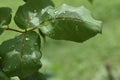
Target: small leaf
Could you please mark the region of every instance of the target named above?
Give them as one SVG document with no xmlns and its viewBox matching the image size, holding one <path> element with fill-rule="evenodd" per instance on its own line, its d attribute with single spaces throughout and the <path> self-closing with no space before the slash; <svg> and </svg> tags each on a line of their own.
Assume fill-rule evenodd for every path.
<svg viewBox="0 0 120 80">
<path fill-rule="evenodd" d="M 0 28 L 0 36 L 4 31 L 4 29 L 2 28 Z"/>
<path fill-rule="evenodd" d="M 42 9 L 50 5 L 54 6 L 54 5 L 51 0 L 27 0 L 27 2 L 23 5 L 19 7 L 14 18 L 15 22 L 18 26 L 19 27 L 22 29 L 26 29 L 30 27 L 35 27 L 40 25 L 40 21 L 39 18 L 41 17 L 41 13 L 40 13 Z"/>
<path fill-rule="evenodd" d="M 94 36 L 98 33 L 101 33 L 102 26 L 101 28 L 102 22 L 94 19 L 91 15 L 90 11 L 84 7 L 80 7 L 76 8 L 63 4 L 60 8 L 56 9 L 55 9 L 51 7 L 46 8 L 45 10 L 46 10 L 42 16 L 43 23 L 42 21 L 41 24 L 44 24 L 40 26 L 41 31 L 46 35 L 51 38 L 58 40 L 66 40 L 78 42 L 82 42 L 89 39 L 90 38 Z"/>
<path fill-rule="evenodd" d="M 7 75 L 11 77 L 16 76 L 21 77 L 19 78 L 24 77 L 25 77 L 30 75 L 37 71 L 38 71 L 39 68 L 41 68 L 41 64 L 42 65 L 40 61 L 41 56 L 40 47 L 40 39 L 39 35 L 35 32 L 33 31 L 29 31 L 31 32 L 27 32 L 26 34 L 21 34 L 21 35 L 16 37 L 13 39 L 11 39 L 2 43 L 0 46 L 0 56 L 1 56 L 3 60 L 1 61 L 3 61 L 2 64 L 3 70 Z"/>
<path fill-rule="evenodd" d="M 37 72 L 38 73 L 34 73 L 34 74 L 23 79 L 21 80 L 46 80 L 45 76 L 41 73 Z"/>
<path fill-rule="evenodd" d="M 12 17 L 11 12 L 12 12 L 11 8 L 5 7 L 0 7 L 0 24 L 1 26 L 0 27 L 4 25 L 6 25 L 10 24 L 11 18 Z"/>
</svg>

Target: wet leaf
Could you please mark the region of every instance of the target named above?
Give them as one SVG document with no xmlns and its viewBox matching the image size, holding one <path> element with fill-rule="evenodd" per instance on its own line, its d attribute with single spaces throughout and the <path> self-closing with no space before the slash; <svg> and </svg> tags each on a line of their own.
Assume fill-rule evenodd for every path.
<svg viewBox="0 0 120 80">
<path fill-rule="evenodd" d="M 3 71 L 9 76 L 17 76 L 21 78 L 21 77 L 25 77 L 30 75 L 37 71 L 38 71 L 38 70 L 41 66 L 40 57 L 41 59 L 40 46 L 40 39 L 39 35 L 35 32 L 33 31 L 29 31 L 31 32 L 27 32 L 26 34 L 21 34 L 21 35 L 16 37 L 13 39 L 11 39 L 2 43 L 0 46 L 0 56 L 1 56 L 3 60 L 2 60 L 3 62 L 2 63 Z"/>
<path fill-rule="evenodd" d="M 21 80 L 46 80 L 45 76 L 41 73 L 37 73 L 39 72 L 35 73 L 34 74 L 23 79 Z"/>
<path fill-rule="evenodd" d="M 55 9 L 51 7 L 48 7 L 44 9 L 45 11 L 42 16 L 42 18 L 43 22 L 41 22 L 42 26 L 41 24 L 40 28 L 43 33 L 44 34 L 49 37 L 57 40 L 66 40 L 78 42 L 82 42 L 85 41 L 94 36 L 98 33 L 101 33 L 102 28 L 101 25 L 102 27 L 102 22 L 94 19 L 91 15 L 90 11 L 84 7 L 83 6 L 81 7 L 76 8 L 74 7 L 69 6 L 65 4 L 63 5 L 59 8 Z"/>
<path fill-rule="evenodd" d="M 45 34 L 42 33 L 40 29 L 38 29 L 39 32 L 41 37 L 42 37 L 44 42 L 46 42 L 46 38 Z"/>
<path fill-rule="evenodd" d="M 4 31 L 4 29 L 2 28 L 0 28 L 0 36 Z"/>
<path fill-rule="evenodd" d="M 0 7 L 0 24 L 1 26 L 0 27 L 4 26 L 2 25 L 6 25 L 10 24 L 11 18 L 12 17 L 11 12 L 12 12 L 11 8 L 7 7 Z"/>
<path fill-rule="evenodd" d="M 14 18 L 15 22 L 18 26 L 19 27 L 22 29 L 26 29 L 30 27 L 35 27 L 40 25 L 40 21 L 41 13 L 40 13 L 42 9 L 50 5 L 54 6 L 54 5 L 51 0 L 27 0 L 27 2 L 23 5 L 19 7 Z"/>
<path fill-rule="evenodd" d="M 0 80 L 10 80 L 4 73 L 0 70 Z"/>
<path fill-rule="evenodd" d="M 27 0 L 22 0 L 25 2 L 27 2 Z"/>
</svg>

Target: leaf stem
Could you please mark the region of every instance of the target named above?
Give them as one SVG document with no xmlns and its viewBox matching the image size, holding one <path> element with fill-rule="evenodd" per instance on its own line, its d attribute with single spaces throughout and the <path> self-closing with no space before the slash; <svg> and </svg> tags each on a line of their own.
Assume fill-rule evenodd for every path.
<svg viewBox="0 0 120 80">
<path fill-rule="evenodd" d="M 28 31 L 32 31 L 38 29 L 38 27 L 34 27 L 34 28 L 28 30 Z"/>
<path fill-rule="evenodd" d="M 13 31 L 21 33 L 25 33 L 29 31 L 32 31 L 38 29 L 38 27 L 34 27 L 28 30 L 26 28 L 25 31 L 22 31 L 11 28 L 7 25 L 7 27 L 2 29 Z M 59 17 L 60 18 L 56 18 L 56 20 L 72 20 L 75 19 L 73 20 L 78 21 L 82 22 L 82 20 L 73 18 L 71 18 Z M 55 19 L 52 18 L 41 22 L 40 25 L 45 23 L 47 21 L 51 21 Z"/>
<path fill-rule="evenodd" d="M 34 27 L 34 28 L 27 30 L 26 28 L 25 31 L 23 31 L 11 28 L 8 26 L 7 27 L 2 29 L 7 30 L 8 30 L 21 33 L 25 33 L 29 31 L 32 31 L 38 28 L 39 27 Z"/>
<path fill-rule="evenodd" d="M 24 31 L 17 30 L 12 28 L 7 27 L 3 29 L 13 31 L 16 31 L 14 32 L 24 33 Z"/>
</svg>

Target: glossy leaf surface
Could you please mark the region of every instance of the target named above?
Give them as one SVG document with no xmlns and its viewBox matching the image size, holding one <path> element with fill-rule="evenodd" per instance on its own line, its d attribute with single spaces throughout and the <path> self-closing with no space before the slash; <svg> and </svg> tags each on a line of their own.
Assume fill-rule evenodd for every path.
<svg viewBox="0 0 120 80">
<path fill-rule="evenodd" d="M 44 24 L 40 26 L 41 31 L 46 35 L 51 38 L 58 40 L 68 40 L 78 42 L 82 42 L 89 39 L 90 38 L 94 36 L 98 33 L 101 33 L 102 28 L 101 25 L 102 27 L 102 22 L 94 19 L 91 15 L 90 11 L 84 7 L 79 7 L 77 8 L 69 6 L 65 4 L 63 5 L 59 8 L 55 9 L 51 7 L 49 7 L 45 9 L 42 17 L 43 22 L 41 23 Z"/>
<path fill-rule="evenodd" d="M 0 80 L 10 80 L 4 73 L 0 70 Z"/>
<path fill-rule="evenodd" d="M 6 7 L 0 7 L 0 27 L 2 27 L 4 25 L 8 25 L 10 23 L 12 15 L 11 14 L 12 10 L 10 8 Z"/>
<path fill-rule="evenodd" d="M 2 28 L 0 28 L 0 36 L 4 31 L 4 29 Z"/>
<path fill-rule="evenodd" d="M 27 0 L 25 4 L 19 7 L 14 18 L 15 22 L 18 26 L 19 27 L 22 29 L 26 29 L 30 27 L 35 27 L 40 25 L 40 19 L 39 19 L 41 15 L 40 13 L 42 9 L 50 5 L 54 6 L 51 0 Z"/>
<path fill-rule="evenodd" d="M 2 43 L 0 46 L 0 55 L 2 58 L 3 63 L 2 61 L 2 63 L 3 71 L 9 76 L 19 76 L 20 78 L 23 77 L 28 76 L 32 74 L 38 70 L 41 66 L 40 57 L 41 59 L 40 46 L 40 39 L 39 35 L 35 32 L 33 31 L 29 31 L 31 32 L 27 32 L 26 34 L 21 34 L 21 35 L 16 37 L 13 39 L 11 39 Z"/>
</svg>

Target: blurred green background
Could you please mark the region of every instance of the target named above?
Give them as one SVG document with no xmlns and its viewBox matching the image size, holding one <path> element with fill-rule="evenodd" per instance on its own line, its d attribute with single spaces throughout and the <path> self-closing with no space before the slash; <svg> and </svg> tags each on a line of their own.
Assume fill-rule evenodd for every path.
<svg viewBox="0 0 120 80">
<path fill-rule="evenodd" d="M 46 43 L 43 43 L 42 46 L 42 50 L 43 54 L 42 59 L 43 67 L 39 70 L 42 72 L 48 77 L 48 80 L 109 80 L 108 77 L 107 71 L 105 67 L 105 63 L 107 62 L 111 65 L 111 69 L 112 73 L 115 78 L 115 80 L 120 80 L 120 34 L 120 0 L 94 0 L 92 4 L 87 1 L 89 0 L 51 0 L 55 3 L 56 7 L 58 7 L 63 4 L 68 4 L 75 7 L 85 6 L 86 7 L 90 10 L 91 10 L 92 14 L 95 18 L 103 21 L 103 31 L 101 36 L 100 34 L 83 43 L 77 43 L 69 41 L 59 41 L 48 38 L 47 39 Z M 3 6 L 8 6 L 13 8 L 13 13 L 14 15 L 15 11 L 19 5 L 23 4 L 23 1 L 21 0 L 0 0 L 0 7 Z M 14 32 L 8 31 L 6 31 L 0 38 L 0 43 L 8 39 L 18 35 L 19 34 Z M 16 28 L 16 26 L 13 22 L 9 25 L 12 27 Z"/>
</svg>

